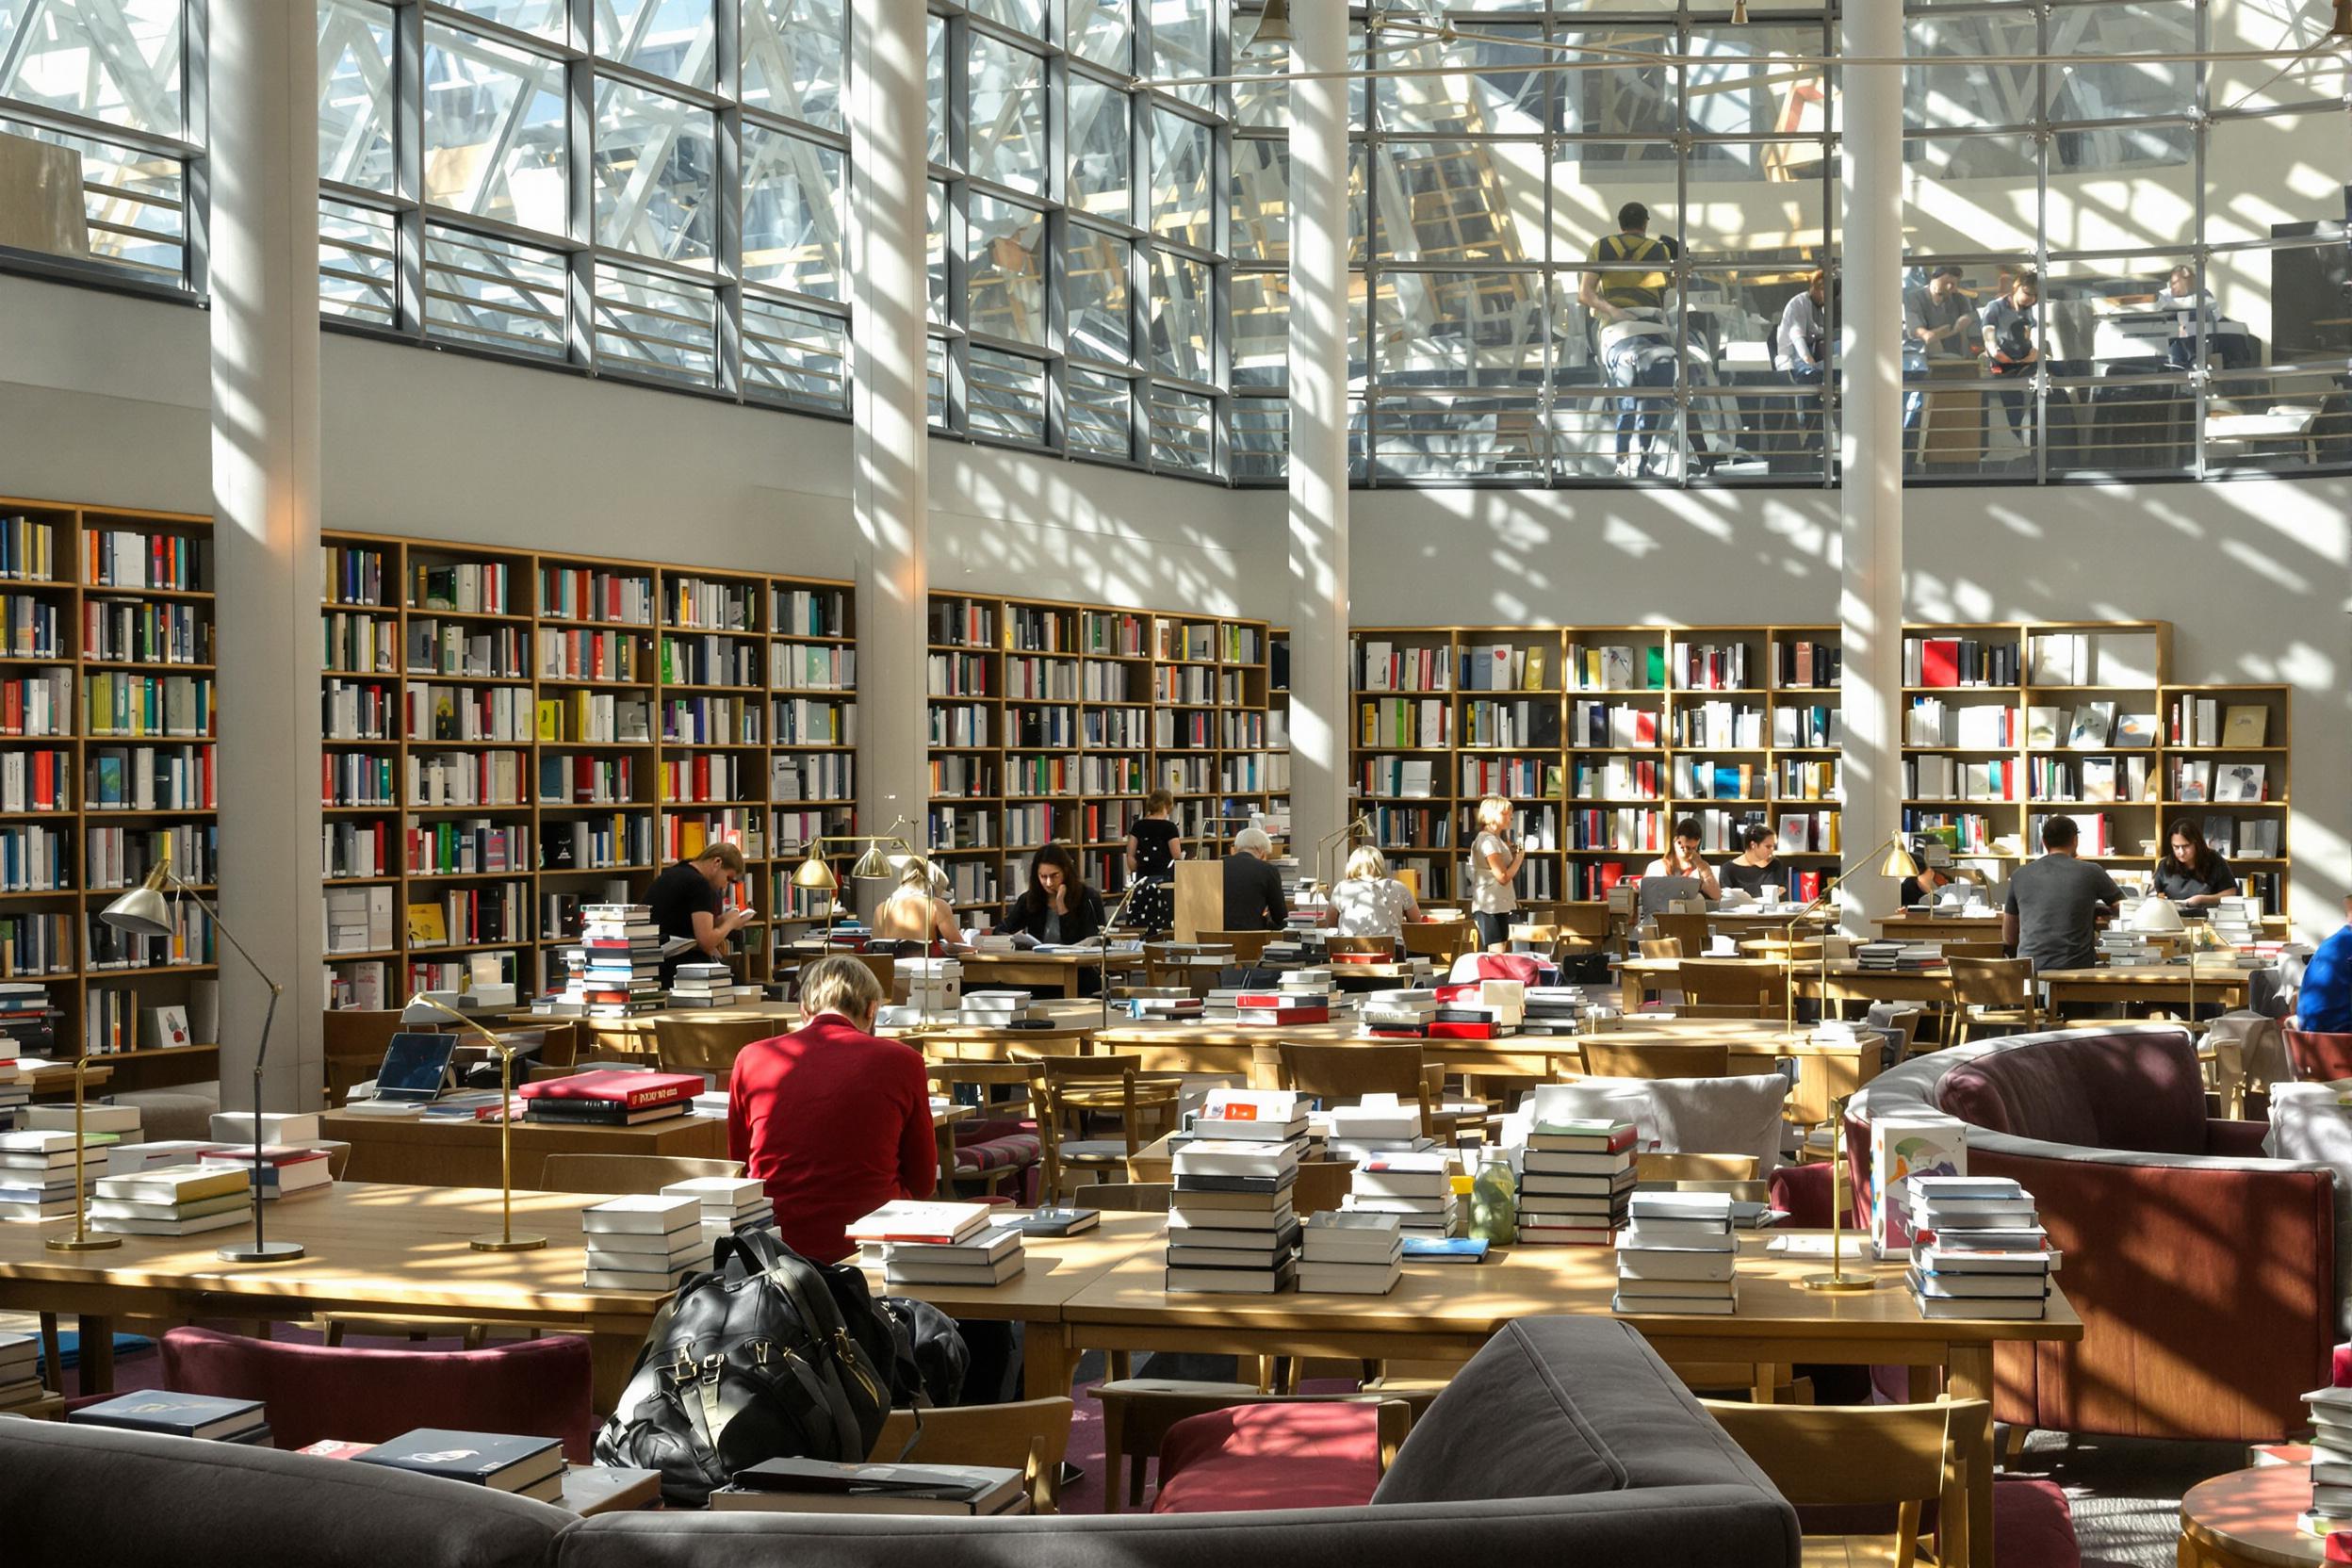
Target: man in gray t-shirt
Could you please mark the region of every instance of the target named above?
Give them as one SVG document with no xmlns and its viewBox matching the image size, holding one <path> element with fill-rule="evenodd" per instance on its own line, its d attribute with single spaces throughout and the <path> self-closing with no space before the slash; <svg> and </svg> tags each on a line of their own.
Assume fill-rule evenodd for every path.
<svg viewBox="0 0 2352 1568">
<path fill-rule="evenodd" d="M 2036 975 L 2053 970 L 2090 967 L 2096 962 L 2097 916 L 2112 910 L 2124 895 L 2104 868 L 2076 858 L 2079 829 L 2072 818 L 2055 814 L 2046 821 L 2042 834 L 2045 856 L 2020 868 L 2010 878 L 2002 920 L 2002 939 L 2012 952 L 2032 961 Z"/>
</svg>

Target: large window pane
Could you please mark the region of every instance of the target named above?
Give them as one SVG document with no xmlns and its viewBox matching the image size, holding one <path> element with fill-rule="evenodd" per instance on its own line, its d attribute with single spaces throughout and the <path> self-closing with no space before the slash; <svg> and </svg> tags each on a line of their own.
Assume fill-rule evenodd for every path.
<svg viewBox="0 0 2352 1568">
<path fill-rule="evenodd" d="M 742 0 L 742 89 L 743 104 L 836 130 L 841 127 L 841 92 L 845 76 L 846 16 L 843 0 Z"/>
<path fill-rule="evenodd" d="M 711 113 L 690 103 L 611 80 L 598 81 L 596 163 L 596 217 L 599 244 L 676 262 L 708 264 L 714 256 L 716 238 L 716 137 Z"/>
<path fill-rule="evenodd" d="M 1067 46 L 1080 57 L 1124 72 L 1131 67 L 1133 59 L 1133 10 L 1135 0 L 1067 0 Z"/>
<path fill-rule="evenodd" d="M 392 215 L 343 202 L 321 200 L 319 217 L 320 306 L 324 316 L 389 326 L 397 320 L 397 232 Z"/>
<path fill-rule="evenodd" d="M 1528 135 L 1542 133 L 1546 122 L 1545 95 L 1554 74 L 1528 69 L 1557 56 L 1544 48 L 1539 28 L 1496 23 L 1478 25 L 1476 37 L 1448 41 L 1411 39 L 1381 50 L 1382 69 L 1403 71 L 1475 67 L 1471 72 L 1382 77 L 1372 85 L 1382 129 L 1392 133 L 1432 135 Z"/>
<path fill-rule="evenodd" d="M 1073 368 L 1067 372 L 1066 401 L 1069 444 L 1072 452 L 1119 460 L 1133 458 L 1132 384 L 1127 379 Z"/>
<path fill-rule="evenodd" d="M 0 118 L 0 132 L 68 149 L 78 158 L 87 232 L 66 236 L 64 254 L 119 265 L 159 281 L 177 282 L 184 280 L 188 222 L 186 171 L 178 159 Z"/>
<path fill-rule="evenodd" d="M 566 268 L 562 254 L 488 237 L 476 237 L 438 224 L 425 230 L 425 314 L 431 334 L 506 351 L 561 358 L 565 351 Z"/>
<path fill-rule="evenodd" d="M 561 42 L 568 32 L 566 10 L 568 0 L 450 0 L 450 8 L 516 30 Z"/>
<path fill-rule="evenodd" d="M 1149 8 L 1152 47 L 1151 76 L 1159 81 L 1201 77 L 1216 74 L 1212 52 L 1212 21 L 1208 0 L 1137 0 Z M 1205 87 L 1191 87 L 1175 90 L 1176 95 L 1203 107 L 1212 102 L 1212 90 Z"/>
<path fill-rule="evenodd" d="M 968 351 L 968 422 L 972 433 L 1042 446 L 1046 433 L 1046 374 L 1043 363 L 974 345 Z"/>
<path fill-rule="evenodd" d="M 1209 126 L 1167 109 L 1154 109 L 1152 116 L 1151 228 L 1163 237 L 1206 250 L 1212 242 L 1210 190 L 1212 134 Z"/>
<path fill-rule="evenodd" d="M 1690 130 L 1706 136 L 1767 136 L 1797 129 L 1809 114 L 1817 123 L 1829 98 L 1822 68 L 1785 63 L 1792 57 L 1821 56 L 1826 41 L 1822 28 L 1816 24 L 1695 29 L 1689 41 L 1693 62 L 1685 68 L 1685 94 Z"/>
<path fill-rule="evenodd" d="M 949 75 L 946 47 L 947 29 L 941 18 L 934 15 L 928 18 L 926 37 L 927 160 L 935 164 L 946 163 L 951 156 L 947 106 Z"/>
<path fill-rule="evenodd" d="M 970 13 L 1040 38 L 1045 37 L 1046 8 L 1044 0 L 968 0 Z"/>
<path fill-rule="evenodd" d="M 608 265 L 597 268 L 595 307 L 595 346 L 600 367 L 709 385 L 715 381 L 715 298 L 710 290 L 634 269 Z"/>
<path fill-rule="evenodd" d="M 1387 260 L 1491 263 L 1540 259 L 1544 201 L 1540 143 L 1496 143 L 1452 141 L 1404 141 L 1380 146 L 1376 159 L 1378 191 L 1376 254 Z"/>
<path fill-rule="evenodd" d="M 975 195 L 970 199 L 969 244 L 967 253 L 969 294 L 967 324 L 973 331 L 1041 346 L 1046 340 L 1044 254 L 1045 220 L 1042 212 Z"/>
<path fill-rule="evenodd" d="M 1268 139 L 1234 139 L 1230 153 L 1231 192 L 1229 252 L 1235 260 L 1280 264 L 1288 260 L 1287 198 L 1288 153 L 1286 141 Z"/>
<path fill-rule="evenodd" d="M 1068 351 L 1074 354 L 1119 363 L 1130 362 L 1133 352 L 1130 315 L 1130 271 L 1133 262 L 1133 247 L 1123 239 L 1072 224 L 1065 256 Z"/>
<path fill-rule="evenodd" d="M 599 56 L 688 86 L 709 89 L 716 77 L 714 0 L 596 0 L 596 50 Z"/>
<path fill-rule="evenodd" d="M 429 24 L 424 37 L 424 194 L 428 203 L 557 235 L 564 231 L 567 214 L 565 117 L 563 64 L 446 27 Z"/>
<path fill-rule="evenodd" d="M 842 299 L 846 199 L 844 155 L 835 149 L 800 138 L 746 124 L 743 129 L 743 278 L 746 280 L 832 300 Z"/>
<path fill-rule="evenodd" d="M 1165 373 L 1189 381 L 1207 382 L 1211 377 L 1211 268 L 1168 252 L 1157 252 L 1152 258 L 1151 311 L 1154 368 Z"/>
<path fill-rule="evenodd" d="M 384 192 L 392 190 L 397 173 L 393 136 L 394 98 L 394 47 L 390 10 L 373 0 L 318 0 L 320 80 L 319 172 L 321 178 Z"/>
<path fill-rule="evenodd" d="M 1545 369 L 1544 279 L 1540 272 L 1476 274 L 1410 273 L 1390 277 L 1374 328 L 1380 354 L 1377 369 L 1383 383 L 1394 385 L 1469 386 L 1541 384 Z"/>
<path fill-rule="evenodd" d="M 926 193 L 927 226 L 926 231 L 927 318 L 933 325 L 946 325 L 949 318 L 948 293 L 949 287 L 946 232 L 948 218 L 946 189 L 939 182 L 929 182 Z"/>
<path fill-rule="evenodd" d="M 971 82 L 969 172 L 975 177 L 1031 192 L 1045 189 L 1045 74 L 1043 58 L 977 33 L 972 37 L 970 55 Z"/>
<path fill-rule="evenodd" d="M 1130 124 L 1130 96 L 1120 90 L 1075 77 L 1070 86 L 1068 135 L 1070 151 L 1070 201 L 1073 208 L 1124 223 L 1133 222 L 1133 147 Z"/>
<path fill-rule="evenodd" d="M 1154 385 L 1149 397 L 1152 462 L 1158 467 L 1204 474 L 1215 473 L 1214 404 L 1210 399 L 1174 389 Z"/>
<path fill-rule="evenodd" d="M 773 398 L 840 412 L 847 406 L 847 361 L 849 347 L 846 324 L 840 319 L 747 292 L 743 302 L 745 390 L 754 397 Z"/>
<path fill-rule="evenodd" d="M 173 137 L 182 135 L 182 0 L 0 0 L 0 95 L 135 130 Z"/>
<path fill-rule="evenodd" d="M 1231 377 L 1233 387 L 1280 388 L 1287 384 L 1288 273 L 1234 270 L 1228 275 L 1232 298 Z"/>
</svg>

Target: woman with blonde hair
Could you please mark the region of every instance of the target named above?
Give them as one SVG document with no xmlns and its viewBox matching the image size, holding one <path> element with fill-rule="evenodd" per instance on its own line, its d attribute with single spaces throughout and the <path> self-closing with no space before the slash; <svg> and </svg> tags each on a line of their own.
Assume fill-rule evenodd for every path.
<svg viewBox="0 0 2352 1568">
<path fill-rule="evenodd" d="M 1385 858 L 1378 848 L 1365 844 L 1355 849 L 1348 858 L 1342 878 L 1329 895 L 1337 936 L 1400 938 L 1403 923 L 1427 921 L 1409 887 L 1389 875 Z"/>
<path fill-rule="evenodd" d="M 939 894 L 939 876 L 930 862 L 919 857 L 908 859 L 900 872 L 899 885 L 875 910 L 870 929 L 876 943 L 896 943 L 901 956 L 921 956 L 936 943 L 941 952 L 961 950 L 963 939 L 951 904 Z"/>
<path fill-rule="evenodd" d="M 1479 938 L 1488 952 L 1506 951 L 1511 917 L 1517 908 L 1514 881 L 1525 861 L 1525 850 L 1509 836 L 1514 813 L 1509 799 L 1490 794 L 1479 801 L 1476 809 L 1477 833 L 1471 851 L 1471 908 Z"/>
</svg>

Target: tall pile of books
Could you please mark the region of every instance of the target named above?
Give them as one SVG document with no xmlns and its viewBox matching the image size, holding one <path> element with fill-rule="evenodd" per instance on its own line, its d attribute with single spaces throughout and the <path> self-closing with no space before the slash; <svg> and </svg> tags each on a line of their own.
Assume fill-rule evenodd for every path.
<svg viewBox="0 0 2352 1568">
<path fill-rule="evenodd" d="M 1165 1288 L 1169 1292 L 1274 1294 L 1289 1287 L 1296 1276 L 1299 1229 L 1291 1200 L 1309 1124 L 1303 1102 L 1292 1091 L 1223 1089 L 1213 1091 L 1188 1133 L 1171 1137 L 1173 1190 L 1170 1202 Z"/>
<path fill-rule="evenodd" d="M 706 1086 L 700 1074 L 654 1072 L 612 1070 L 584 1072 L 527 1083 L 514 1090 L 524 1105 L 524 1119 L 530 1122 L 578 1125 L 634 1125 L 683 1115 Z"/>
<path fill-rule="evenodd" d="M 2097 962 L 2125 966 L 2155 963 L 2162 960 L 2163 954 L 2146 936 L 2132 929 L 2129 922 L 2119 919 L 2099 931 L 2096 939 Z"/>
<path fill-rule="evenodd" d="M 1375 990 L 1365 994 L 1359 1004 L 1359 1034 L 1364 1038 L 1427 1038 L 1440 1005 L 1435 988 L 1399 988 Z"/>
<path fill-rule="evenodd" d="M 1633 1193 L 1627 1204 L 1627 1223 L 1615 1239 L 1618 1285 L 1611 1306 L 1618 1312 L 1694 1315 L 1732 1315 L 1737 1309 L 1736 1266 L 1738 1250 L 1730 1196 L 1721 1193 L 1656 1191 Z"/>
<path fill-rule="evenodd" d="M 1419 1104 L 1388 1092 L 1364 1095 L 1359 1103 L 1330 1106 L 1320 1114 L 1325 1135 L 1325 1158 L 1361 1161 L 1391 1154 L 1426 1152 L 1435 1148 L 1434 1140 L 1423 1134 Z"/>
<path fill-rule="evenodd" d="M 1576 986 L 1539 986 L 1527 987 L 1524 993 L 1525 1014 L 1521 1026 L 1522 1033 L 1543 1036 L 1572 1036 L 1579 1033 L 1588 1001 L 1583 988 Z"/>
<path fill-rule="evenodd" d="M 1399 1215 L 1337 1209 L 1310 1215 L 1302 1227 L 1303 1243 L 1298 1268 L 1298 1288 L 1303 1291 L 1380 1296 L 1393 1290 L 1401 1276 L 1404 1233 Z"/>
<path fill-rule="evenodd" d="M 1276 988 L 1244 988 L 1234 998 L 1236 1022 L 1245 1025 L 1298 1025 L 1325 1023 L 1331 1021 L 1330 970 L 1318 967 L 1295 970 L 1283 974 Z"/>
<path fill-rule="evenodd" d="M 39 1380 L 36 1356 L 37 1343 L 33 1336 L 23 1334 L 0 1334 L 0 1413 L 37 1402 L 45 1396 L 46 1392 Z"/>
<path fill-rule="evenodd" d="M 881 1270 L 886 1285 L 994 1285 L 1017 1277 L 1024 1269 L 1023 1233 L 1017 1223 L 992 1227 L 988 1204 L 894 1200 L 846 1227 L 845 1235 L 861 1245 L 861 1262 Z"/>
<path fill-rule="evenodd" d="M 134 1174 L 100 1177 L 93 1184 L 90 1212 L 90 1229 L 95 1233 L 185 1236 L 244 1223 L 251 1209 L 251 1178 L 243 1168 L 212 1165 L 191 1164 L 160 1168 Z"/>
<path fill-rule="evenodd" d="M 1429 1032 L 1432 1038 L 1487 1039 L 1504 1037 L 1517 1032 L 1525 1018 L 1525 986 L 1520 981 L 1494 979 L 1439 988 L 1440 1002 Z"/>
<path fill-rule="evenodd" d="M 2311 1509 L 2299 1520 L 2302 1529 L 2318 1536 L 2352 1527 L 2352 1388 L 2328 1387 L 2303 1396 L 2314 1431 L 2310 1446 Z"/>
<path fill-rule="evenodd" d="M 1459 1202 L 1452 1184 L 1458 1160 L 1449 1151 L 1432 1150 L 1375 1154 L 1358 1162 L 1350 1178 L 1350 1190 L 1342 1203 L 1346 1211 L 1396 1215 L 1407 1236 L 1441 1237 L 1455 1234 L 1460 1217 Z"/>
<path fill-rule="evenodd" d="M 620 1017 L 660 1011 L 664 994 L 660 980 L 662 940 L 649 906 L 638 904 L 601 904 L 584 906 L 580 944 L 563 950 L 568 972 L 565 999 L 581 1004 L 590 1018 Z"/>
<path fill-rule="evenodd" d="M 958 1018 L 967 1026 L 997 1029 L 1044 1026 L 1047 1021 L 1045 1010 L 1036 1005 L 1027 991 L 991 989 L 965 992 L 960 999 Z"/>
<path fill-rule="evenodd" d="M 69 1412 L 67 1420 L 79 1424 L 212 1440 L 266 1447 L 272 1444 L 262 1401 L 157 1390 L 140 1390 Z"/>
<path fill-rule="evenodd" d="M 217 1144 L 204 1146 L 197 1156 L 200 1164 L 209 1167 L 230 1166 L 246 1172 L 258 1172 L 254 1178 L 265 1200 L 272 1201 L 322 1194 L 333 1185 L 329 1150 L 306 1145 L 265 1144 L 260 1148 L 257 1167 L 253 1145 Z"/>
<path fill-rule="evenodd" d="M 710 1245 L 734 1233 L 773 1225 L 773 1206 L 761 1183 L 753 1180 L 723 1177 L 702 1177 L 668 1184 L 660 1190 L 662 1197 L 694 1200 L 700 1207 L 699 1218 L 702 1241 Z"/>
<path fill-rule="evenodd" d="M 57 1027 L 62 1014 L 50 1004 L 47 988 L 36 981 L 0 980 L 0 1034 L 15 1040 L 22 1054 L 45 1059 L 57 1055 Z"/>
<path fill-rule="evenodd" d="M 0 1035 L 0 1131 L 12 1126 L 16 1108 L 28 1103 L 30 1096 L 30 1070 L 21 1067 L 19 1042 L 12 1037 Z"/>
<path fill-rule="evenodd" d="M 1909 1222 L 1913 1238 L 1908 1281 L 1922 1318 L 2038 1319 L 2046 1315 L 2050 1276 L 2060 1261 L 2039 1221 L 2034 1200 L 2015 1179 L 1984 1176 L 1912 1176 L 1908 1184 Z"/>
<path fill-rule="evenodd" d="M 72 1132 L 17 1130 L 0 1133 L 0 1220 L 36 1223 L 72 1217 L 76 1196 L 74 1184 L 74 1142 Z M 86 1168 L 94 1173 L 106 1170 L 104 1155 L 89 1163 Z"/>
<path fill-rule="evenodd" d="M 1636 1184 L 1636 1129 L 1632 1123 L 1606 1120 L 1539 1118 L 1532 1126 L 1524 1151 L 1518 1194 L 1518 1238 L 1522 1243 L 1609 1246 L 1628 1217 L 1627 1205 Z"/>
<path fill-rule="evenodd" d="M 725 963 L 699 961 L 679 963 L 675 969 L 669 997 L 670 1005 L 688 1008 L 705 1008 L 729 1005 L 741 1000 L 758 1000 L 759 987 L 738 986 L 731 971 Z"/>
<path fill-rule="evenodd" d="M 660 1193 L 625 1195 L 584 1209 L 580 1215 L 586 1248 L 585 1283 L 589 1288 L 668 1291 L 709 1256 L 701 1233 L 702 1205 L 698 1199 Z"/>
</svg>

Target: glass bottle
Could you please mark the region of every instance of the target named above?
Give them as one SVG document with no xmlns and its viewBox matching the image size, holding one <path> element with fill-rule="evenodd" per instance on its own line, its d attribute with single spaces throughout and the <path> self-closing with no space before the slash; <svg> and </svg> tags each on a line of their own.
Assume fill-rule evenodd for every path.
<svg viewBox="0 0 2352 1568">
<path fill-rule="evenodd" d="M 1500 1145 L 1488 1145 L 1471 1189 L 1468 1235 L 1496 1245 L 1511 1245 L 1516 1240 L 1517 1216 L 1515 1186 L 1507 1152 Z"/>
</svg>

